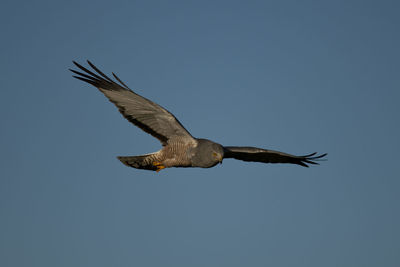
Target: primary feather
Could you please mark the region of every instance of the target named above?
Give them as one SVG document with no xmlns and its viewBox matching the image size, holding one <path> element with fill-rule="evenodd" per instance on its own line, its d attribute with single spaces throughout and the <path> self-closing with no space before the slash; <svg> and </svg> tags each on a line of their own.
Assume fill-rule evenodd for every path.
<svg viewBox="0 0 400 267">
<path fill-rule="evenodd" d="M 113 81 L 99 70 L 88 60 L 88 64 L 99 74 L 96 74 L 75 62 L 73 63 L 80 69 L 86 73 L 84 73 L 73 70 L 70 71 L 80 76 L 73 76 L 76 78 L 89 83 L 98 88 L 110 101 L 116 105 L 121 113 L 126 119 L 161 141 L 164 146 L 171 136 L 184 136 L 189 138 L 193 138 L 190 134 L 175 117 L 175 116 L 168 111 L 157 104 L 135 93 L 131 90 L 114 74 L 114 76 L 121 84 L 121 85 Z"/>
</svg>

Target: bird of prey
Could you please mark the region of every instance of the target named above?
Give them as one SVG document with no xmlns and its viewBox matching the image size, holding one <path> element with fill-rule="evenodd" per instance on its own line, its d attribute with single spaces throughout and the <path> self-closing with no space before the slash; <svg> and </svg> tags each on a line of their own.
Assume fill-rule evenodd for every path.
<svg viewBox="0 0 400 267">
<path fill-rule="evenodd" d="M 310 164 L 318 164 L 317 161 L 328 154 L 324 154 L 318 155 L 314 153 L 302 156 L 296 156 L 282 152 L 253 147 L 224 146 L 206 139 L 199 139 L 192 136 L 177 119 L 174 115 L 159 105 L 135 93 L 113 73 L 112 73 L 117 82 L 109 78 L 89 61 L 87 61 L 93 71 L 88 69 L 73 61 L 73 62 L 82 72 L 70 69 L 75 74 L 73 77 L 86 82 L 92 85 L 102 92 L 110 101 L 116 105 L 122 115 L 129 121 L 144 131 L 158 139 L 163 146 L 161 150 L 149 154 L 133 156 L 121 156 L 117 157 L 121 162 L 127 166 L 135 168 L 156 171 L 171 167 L 196 167 L 209 168 L 221 163 L 224 158 L 232 158 L 244 161 L 268 163 L 286 163 L 297 164 L 306 167 Z"/>
</svg>

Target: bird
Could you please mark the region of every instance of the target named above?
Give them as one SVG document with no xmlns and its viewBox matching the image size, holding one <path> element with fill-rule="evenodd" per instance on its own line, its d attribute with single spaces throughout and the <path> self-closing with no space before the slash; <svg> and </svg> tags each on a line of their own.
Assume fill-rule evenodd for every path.
<svg viewBox="0 0 400 267">
<path fill-rule="evenodd" d="M 74 65 L 80 70 L 68 69 L 74 73 L 73 77 L 92 85 L 105 95 L 109 101 L 116 105 L 119 111 L 127 120 L 147 133 L 158 139 L 161 143 L 162 149 L 156 152 L 142 155 L 130 156 L 119 156 L 117 157 L 124 165 L 138 169 L 149 170 L 158 172 L 166 168 L 177 167 L 191 167 L 210 168 L 215 166 L 227 158 L 231 158 L 248 162 L 273 163 L 283 163 L 296 164 L 305 167 L 309 167 L 309 164 L 316 164 L 328 154 L 326 153 L 318 155 L 316 152 L 301 156 L 297 156 L 273 150 L 247 146 L 225 146 L 207 139 L 193 137 L 189 132 L 173 114 L 161 106 L 131 90 L 116 74 L 112 72 L 115 81 L 107 76 L 88 60 L 87 60 L 88 65 L 93 69 L 91 71 L 73 60 Z"/>
</svg>

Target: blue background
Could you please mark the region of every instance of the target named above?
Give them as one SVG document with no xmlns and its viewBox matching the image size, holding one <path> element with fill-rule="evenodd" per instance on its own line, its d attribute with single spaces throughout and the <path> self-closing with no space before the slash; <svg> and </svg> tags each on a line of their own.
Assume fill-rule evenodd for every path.
<svg viewBox="0 0 400 267">
<path fill-rule="evenodd" d="M 399 163 L 400 18 L 398 1 L 351 1 L 3 1 L 0 11 L 1 152 L 0 209 L 0 266 L 348 266 L 400 266 Z M 72 59 L 84 64 L 88 58 L 107 74 L 114 72 L 136 92 L 160 104 L 173 113 L 194 136 L 207 138 L 226 145 L 256 146 L 297 154 L 328 152 L 329 160 L 311 168 L 279 164 L 269 165 L 228 160 L 213 169 L 168 169 L 158 173 L 126 168 L 115 157 L 119 155 L 134 155 L 156 151 L 160 148 L 159 142 L 122 118 L 115 107 L 96 89 L 71 77 Z"/>
</svg>

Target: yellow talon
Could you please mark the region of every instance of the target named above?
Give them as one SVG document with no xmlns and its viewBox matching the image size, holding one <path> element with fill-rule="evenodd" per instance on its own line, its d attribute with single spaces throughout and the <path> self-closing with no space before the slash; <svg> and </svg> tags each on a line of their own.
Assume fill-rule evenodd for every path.
<svg viewBox="0 0 400 267">
<path fill-rule="evenodd" d="M 166 166 L 160 165 L 158 166 L 157 167 L 156 173 L 157 171 L 157 173 L 163 169 L 167 167 L 164 167 Z"/>
<path fill-rule="evenodd" d="M 162 163 L 158 162 L 153 162 L 152 165 L 157 167 L 156 172 L 158 172 L 163 169 L 166 168 L 163 164 L 162 166 Z"/>
</svg>

